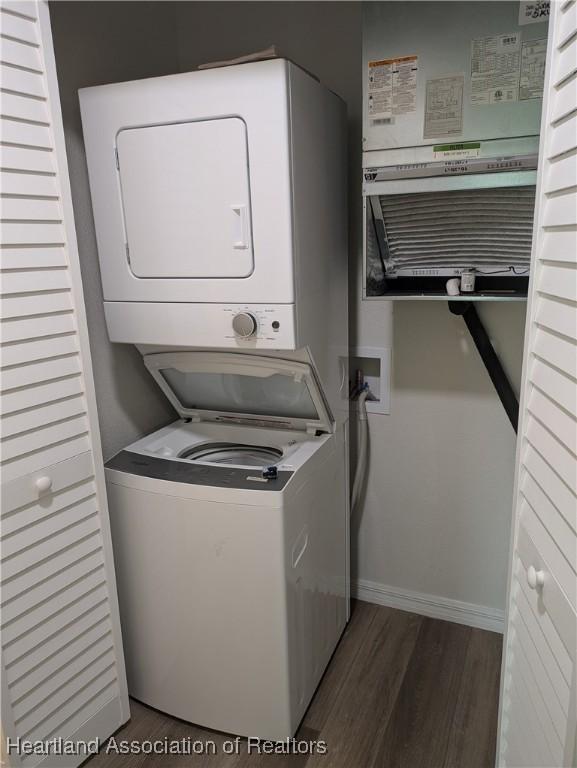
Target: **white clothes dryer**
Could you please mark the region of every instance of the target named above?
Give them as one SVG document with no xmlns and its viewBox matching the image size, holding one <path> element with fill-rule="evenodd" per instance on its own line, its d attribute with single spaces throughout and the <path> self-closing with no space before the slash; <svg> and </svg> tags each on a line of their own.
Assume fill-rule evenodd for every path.
<svg viewBox="0 0 577 768">
<path fill-rule="evenodd" d="M 312 76 L 288 60 L 277 59 L 81 89 L 79 95 L 102 278 L 106 323 L 111 341 L 150 345 L 213 348 L 248 351 L 293 350 L 319 343 L 318 365 L 327 342 L 346 347 L 347 255 L 346 170 L 346 108 L 344 102 Z"/>
</svg>

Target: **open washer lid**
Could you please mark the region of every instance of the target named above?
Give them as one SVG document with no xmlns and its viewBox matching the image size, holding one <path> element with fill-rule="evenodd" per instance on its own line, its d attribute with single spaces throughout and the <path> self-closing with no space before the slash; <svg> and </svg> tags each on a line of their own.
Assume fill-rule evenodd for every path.
<svg viewBox="0 0 577 768">
<path fill-rule="evenodd" d="M 291 360 L 254 355 L 216 352 L 172 352 L 144 355 L 145 365 L 181 417 L 202 420 L 239 423 L 312 432 L 333 432 L 333 418 L 313 368 L 310 364 Z"/>
</svg>

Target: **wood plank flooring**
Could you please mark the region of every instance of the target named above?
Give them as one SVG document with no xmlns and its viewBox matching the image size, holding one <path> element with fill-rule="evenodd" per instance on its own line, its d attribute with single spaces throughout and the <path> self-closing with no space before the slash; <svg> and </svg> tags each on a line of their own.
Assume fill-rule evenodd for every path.
<svg viewBox="0 0 577 768">
<path fill-rule="evenodd" d="M 224 748 L 231 737 L 193 726 L 131 701 L 132 720 L 115 735 L 116 740 L 176 740 L 191 738 L 200 744 L 211 743 L 202 755 L 105 754 L 103 750 L 87 762 L 87 768 L 267 768 L 424 768 L 488 768 L 494 765 L 502 636 L 497 634 L 360 602 L 353 605 L 352 618 L 297 734 L 297 739 L 326 742 L 326 753 L 281 755 L 249 754 L 246 741 L 242 740 L 237 754 L 224 754 Z"/>
</svg>

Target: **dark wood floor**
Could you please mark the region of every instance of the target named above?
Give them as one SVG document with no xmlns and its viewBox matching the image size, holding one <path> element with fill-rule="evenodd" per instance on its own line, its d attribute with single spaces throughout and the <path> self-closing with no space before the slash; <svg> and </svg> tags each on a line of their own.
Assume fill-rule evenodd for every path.
<svg viewBox="0 0 577 768">
<path fill-rule="evenodd" d="M 223 754 L 224 743 L 229 737 L 176 720 L 131 701 L 132 720 L 116 735 L 116 740 L 179 739 L 189 737 L 195 740 L 216 742 L 217 753 L 191 756 L 99 754 L 87 763 L 87 768 L 205 768 L 261 768 L 276 766 L 291 768 L 418 768 L 485 768 L 494 765 L 499 677 L 502 637 L 497 634 L 365 603 L 355 603 L 351 621 L 303 721 L 296 738 L 326 742 L 326 754 L 298 755 L 270 755 L 248 754 L 246 742 L 241 743 L 240 755 Z"/>
</svg>

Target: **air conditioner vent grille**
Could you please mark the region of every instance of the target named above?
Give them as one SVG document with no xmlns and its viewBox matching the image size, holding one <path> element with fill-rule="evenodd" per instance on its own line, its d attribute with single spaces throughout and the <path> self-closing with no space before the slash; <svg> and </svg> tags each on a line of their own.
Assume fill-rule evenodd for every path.
<svg viewBox="0 0 577 768">
<path fill-rule="evenodd" d="M 535 198 L 535 186 L 521 187 L 459 190 L 440 192 L 383 195 L 378 198 L 384 226 L 384 249 L 383 257 L 387 274 L 394 274 L 400 271 L 431 268 L 448 269 L 473 267 L 483 273 L 514 272 L 524 273 L 529 269 Z"/>
</svg>

